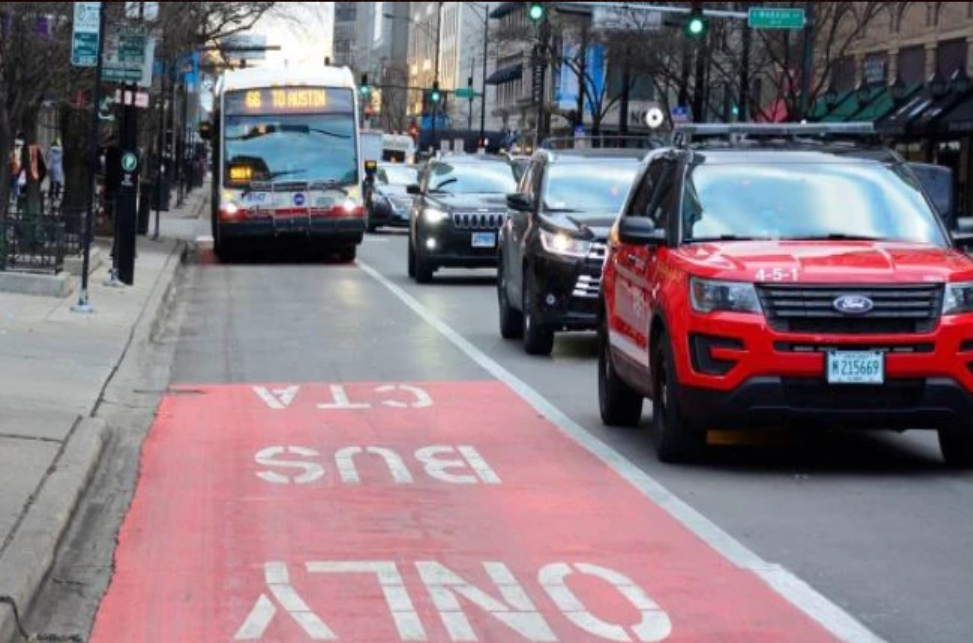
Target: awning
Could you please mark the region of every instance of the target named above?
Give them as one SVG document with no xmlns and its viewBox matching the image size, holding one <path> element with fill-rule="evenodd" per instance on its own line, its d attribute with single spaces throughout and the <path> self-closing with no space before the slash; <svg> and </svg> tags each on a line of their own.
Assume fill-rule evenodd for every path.
<svg viewBox="0 0 973 643">
<path fill-rule="evenodd" d="M 486 79 L 486 83 L 492 85 L 499 85 L 521 79 L 523 71 L 523 63 L 517 63 L 517 64 L 502 68 L 495 71 Z"/>
<path fill-rule="evenodd" d="M 832 108 L 838 105 L 850 95 L 851 89 L 838 94 L 830 104 L 824 95 L 816 100 L 809 116 L 810 120 L 819 121 L 829 114 Z"/>
<path fill-rule="evenodd" d="M 876 122 L 891 112 L 895 107 L 897 102 L 893 96 L 890 88 L 885 87 L 883 91 L 868 104 L 852 116 L 849 120 L 853 122 Z M 921 84 L 917 83 L 910 86 L 906 87 L 903 95 L 899 100 L 907 100 L 921 88 Z"/>
<path fill-rule="evenodd" d="M 948 112 L 941 117 L 940 122 L 941 128 L 949 133 L 973 133 L 973 94 L 969 94 L 965 99 L 961 101 Z"/>
<path fill-rule="evenodd" d="M 899 136 L 909 133 L 920 135 L 930 133 L 948 131 L 948 126 L 944 122 L 945 117 L 952 114 L 954 109 L 961 106 L 969 95 L 969 91 L 960 92 L 950 89 L 939 95 L 934 95 L 928 83 L 909 100 L 877 123 L 876 128 L 881 134 Z M 968 118 L 961 112 L 953 118 L 961 122 Z"/>
<path fill-rule="evenodd" d="M 500 19 L 511 13 L 521 7 L 522 2 L 501 2 L 489 14 L 490 18 L 496 19 Z"/>
<path fill-rule="evenodd" d="M 944 94 L 938 97 L 913 123 L 915 129 L 922 131 L 937 132 L 941 131 L 941 118 L 949 113 L 966 98 L 969 92 L 958 92 L 951 89 Z"/>
<path fill-rule="evenodd" d="M 845 99 L 839 102 L 830 113 L 820 120 L 823 122 L 832 122 L 837 123 L 849 121 L 856 113 L 886 90 L 885 85 L 865 88 L 863 93 L 862 100 L 859 100 L 859 96 L 860 90 L 849 92 Z"/>
</svg>

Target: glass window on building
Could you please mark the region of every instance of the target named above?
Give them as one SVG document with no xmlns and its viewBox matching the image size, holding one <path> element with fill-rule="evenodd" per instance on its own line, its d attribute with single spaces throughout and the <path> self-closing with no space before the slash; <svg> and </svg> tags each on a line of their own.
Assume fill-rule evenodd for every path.
<svg viewBox="0 0 973 643">
<path fill-rule="evenodd" d="M 906 84 L 910 84 L 921 83 L 925 81 L 925 47 L 921 45 L 902 49 L 899 54 L 899 59 L 898 63 L 899 75 Z"/>
<path fill-rule="evenodd" d="M 940 43 L 937 50 L 937 70 L 944 78 L 949 79 L 955 71 L 961 68 L 965 68 L 967 61 L 967 43 L 965 39 L 957 39 L 955 40 L 945 41 Z"/>
<path fill-rule="evenodd" d="M 630 100 L 643 100 L 647 101 L 654 100 L 655 96 L 654 87 L 651 77 L 646 74 L 637 74 L 633 73 L 630 81 L 631 87 L 629 96 Z M 609 67 L 608 90 L 608 98 L 618 96 L 622 93 L 623 83 L 623 71 L 618 65 Z"/>
<path fill-rule="evenodd" d="M 853 57 L 849 56 L 845 56 L 836 61 L 834 68 L 833 77 L 834 87 L 837 92 L 844 92 L 849 91 L 855 88 L 855 61 Z"/>
</svg>

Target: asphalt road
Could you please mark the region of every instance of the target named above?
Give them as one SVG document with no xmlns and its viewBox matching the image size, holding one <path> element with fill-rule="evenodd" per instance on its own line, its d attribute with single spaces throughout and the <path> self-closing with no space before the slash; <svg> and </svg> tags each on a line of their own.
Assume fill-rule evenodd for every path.
<svg viewBox="0 0 973 643">
<path fill-rule="evenodd" d="M 219 423 L 230 417 L 242 435 L 192 428 L 201 439 L 199 467 L 211 457 L 214 470 L 223 470 L 220 453 L 250 444 L 248 434 L 267 411 L 250 396 L 250 385 L 265 384 L 271 410 L 290 404 L 290 384 L 348 383 L 353 403 L 369 393 L 352 383 L 436 382 L 431 394 L 448 401 L 430 423 L 445 418 L 467 425 L 455 440 L 471 438 L 490 411 L 470 402 L 470 415 L 464 419 L 461 401 L 478 391 L 497 404 L 497 423 L 531 423 L 531 417 L 492 375 L 440 331 L 452 331 L 540 394 L 558 410 L 769 563 L 781 564 L 883 639 L 908 643 L 964 643 L 973 639 L 973 565 L 969 564 L 973 535 L 973 476 L 944 470 L 933 435 L 814 435 L 724 436 L 729 445 L 714 446 L 705 461 L 689 467 L 659 464 L 650 445 L 647 419 L 637 431 L 603 428 L 597 411 L 594 337 L 585 333 L 559 336 L 551 358 L 528 357 L 517 343 L 499 339 L 494 286 L 491 272 L 440 271 L 434 284 L 420 287 L 405 277 L 406 239 L 399 233 L 371 235 L 359 253 L 359 265 L 346 266 L 291 256 L 285 261 L 262 256 L 243 264 L 223 267 L 204 252 L 192 278 L 173 370 L 174 398 L 165 404 L 143 455 L 142 484 L 180 461 L 164 451 L 186 446 L 177 426 L 197 418 Z M 582 460 L 559 438 L 545 437 L 527 457 L 551 469 L 551 480 L 563 479 L 566 508 L 573 493 L 593 501 L 601 533 L 623 532 L 643 517 L 607 480 L 613 473 Z M 150 487 L 143 498 L 137 497 L 130 519 L 139 521 L 123 530 L 120 543 L 135 542 L 135 552 L 123 550 L 118 567 L 125 572 L 127 558 L 145 554 L 137 540 L 150 524 L 166 525 L 152 501 L 162 504 L 163 490 Z M 112 640 L 111 626 L 124 610 L 125 575 L 111 587 L 93 641 Z M 369 272 L 369 267 L 411 296 L 440 327 L 419 315 Z M 284 536 L 270 534 L 271 525 L 252 525 L 253 539 L 306 538 L 298 524 Z M 214 477 L 200 482 L 190 473 L 184 484 L 206 487 L 226 502 L 253 500 L 245 488 L 228 500 L 212 489 Z M 225 548 L 260 549 L 253 542 L 237 543 L 224 527 L 214 538 Z M 358 499 L 338 512 L 354 531 Z M 462 527 L 457 523 L 426 525 L 440 537 Z M 460 517 L 470 508 L 436 495 Z M 193 394 L 210 395 L 215 406 L 197 406 Z M 389 499 L 376 491 L 367 501 L 380 508 Z M 587 487 L 571 486 L 572 465 Z M 252 628 L 260 625 L 259 602 L 250 616 Z M 359 427 L 368 436 L 376 430 L 376 419 Z M 265 519 L 284 521 L 295 514 L 282 511 Z M 171 508 L 168 520 L 193 521 Z M 751 594 L 749 605 L 762 605 L 762 594 Z M 166 484 L 179 484 L 178 475 L 165 474 Z M 575 518 L 580 526 L 589 518 L 582 509 Z M 688 536 L 662 525 L 659 532 Z M 237 564 L 235 554 L 227 552 L 229 568 Z M 318 401 L 330 394 L 314 388 Z M 334 545 L 354 551 L 354 542 Z M 714 584 L 725 582 L 714 569 Z"/>
</svg>

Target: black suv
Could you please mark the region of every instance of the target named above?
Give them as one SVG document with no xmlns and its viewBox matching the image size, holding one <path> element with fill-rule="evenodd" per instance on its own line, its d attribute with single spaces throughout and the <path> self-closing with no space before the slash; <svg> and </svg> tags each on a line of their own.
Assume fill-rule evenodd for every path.
<svg viewBox="0 0 973 643">
<path fill-rule="evenodd" d="M 599 289 L 608 233 L 627 195 L 645 150 L 631 149 L 541 150 L 535 154 L 520 181 L 517 193 L 507 196 L 508 218 L 500 234 L 499 247 L 498 299 L 501 336 L 508 339 L 523 337 L 525 350 L 530 354 L 545 355 L 551 353 L 555 332 L 559 330 L 594 330 L 597 326 Z"/>
<path fill-rule="evenodd" d="M 409 194 L 417 195 L 412 205 L 408 251 L 408 273 L 419 283 L 430 283 L 436 269 L 444 267 L 487 268 L 497 266 L 497 236 L 506 216 L 506 195 L 517 187 L 513 168 L 507 158 L 469 155 L 432 159 L 421 172 L 419 183 L 408 187 Z"/>
</svg>

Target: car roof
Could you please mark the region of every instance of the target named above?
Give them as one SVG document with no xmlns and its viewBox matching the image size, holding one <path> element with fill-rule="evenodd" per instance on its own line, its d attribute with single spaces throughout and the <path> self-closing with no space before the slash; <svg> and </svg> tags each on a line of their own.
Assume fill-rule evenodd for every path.
<svg viewBox="0 0 973 643">
<path fill-rule="evenodd" d="M 731 146 L 709 145 L 695 146 L 690 149 L 691 162 L 709 164 L 816 164 L 833 163 L 884 164 L 895 163 L 901 159 L 891 150 L 877 147 L 873 148 L 853 145 L 828 144 L 824 145 L 797 145 L 793 144 L 777 145 L 763 143 L 755 146 Z"/>
<path fill-rule="evenodd" d="M 546 159 L 550 163 L 576 163 L 621 160 L 642 160 L 651 150 L 634 148 L 595 148 L 593 149 L 545 150 L 538 151 L 535 155 Z"/>
</svg>

